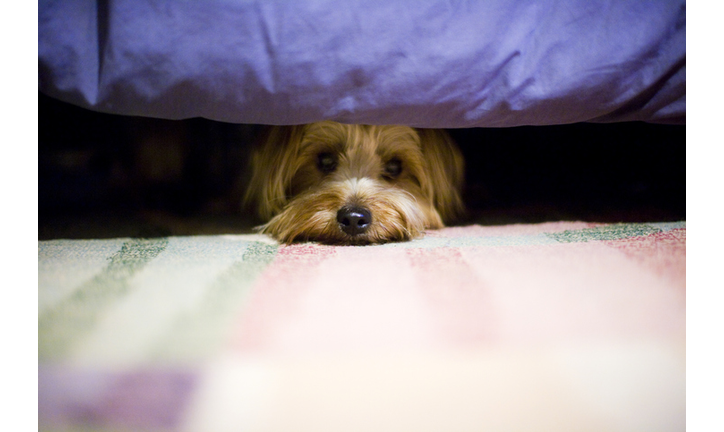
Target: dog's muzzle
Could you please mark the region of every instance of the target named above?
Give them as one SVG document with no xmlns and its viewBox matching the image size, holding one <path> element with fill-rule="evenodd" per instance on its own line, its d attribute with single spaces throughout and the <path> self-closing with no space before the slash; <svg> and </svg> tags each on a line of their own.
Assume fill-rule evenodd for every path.
<svg viewBox="0 0 724 432">
<path fill-rule="evenodd" d="M 371 225 L 372 219 L 370 211 L 366 208 L 354 206 L 345 206 L 340 209 L 337 214 L 337 221 L 341 230 L 351 236 L 356 236 L 365 233 Z"/>
</svg>

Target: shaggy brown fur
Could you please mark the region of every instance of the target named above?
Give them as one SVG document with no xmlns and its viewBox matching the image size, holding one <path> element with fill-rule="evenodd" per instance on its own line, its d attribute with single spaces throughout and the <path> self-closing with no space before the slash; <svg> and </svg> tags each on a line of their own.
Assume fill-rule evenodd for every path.
<svg viewBox="0 0 724 432">
<path fill-rule="evenodd" d="M 444 131 L 428 129 L 415 129 L 405 126 L 346 125 L 329 121 L 306 125 L 272 128 L 261 147 L 252 158 L 252 176 L 244 202 L 256 206 L 258 213 L 267 223 L 259 229 L 284 243 L 299 241 L 317 241 L 322 243 L 356 245 L 408 240 L 422 235 L 425 229 L 443 228 L 443 221 L 450 221 L 464 211 L 460 193 L 463 181 L 463 161 L 460 151 Z"/>
</svg>

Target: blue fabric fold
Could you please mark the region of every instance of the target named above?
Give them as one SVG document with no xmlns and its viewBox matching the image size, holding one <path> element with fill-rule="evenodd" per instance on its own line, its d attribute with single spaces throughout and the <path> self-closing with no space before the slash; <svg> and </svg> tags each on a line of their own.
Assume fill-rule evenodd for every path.
<svg viewBox="0 0 724 432">
<path fill-rule="evenodd" d="M 664 0 L 491 0 L 487 1 L 337 0 L 213 0 L 199 1 L 159 0 L 39 0 L 39 90 L 47 95 L 90 109 L 109 113 L 175 119 L 202 117 L 232 123 L 297 124 L 327 119 L 348 123 L 403 124 L 419 127 L 499 127 L 594 122 L 641 121 L 684 124 L 686 109 L 686 1 Z"/>
</svg>

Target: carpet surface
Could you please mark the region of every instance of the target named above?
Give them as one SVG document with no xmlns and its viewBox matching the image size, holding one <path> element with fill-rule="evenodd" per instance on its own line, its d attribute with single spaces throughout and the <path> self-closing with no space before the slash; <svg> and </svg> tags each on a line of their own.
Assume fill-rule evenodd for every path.
<svg viewBox="0 0 724 432">
<path fill-rule="evenodd" d="M 410 242 L 364 247 L 335 247 L 312 244 L 281 246 L 263 236 L 245 235 L 40 241 L 38 245 L 39 307 L 39 430 L 128 431 L 505 431 L 681 431 L 685 426 L 686 223 L 612 224 L 561 222 L 530 225 L 452 227 L 427 233 L 424 238 Z"/>
</svg>

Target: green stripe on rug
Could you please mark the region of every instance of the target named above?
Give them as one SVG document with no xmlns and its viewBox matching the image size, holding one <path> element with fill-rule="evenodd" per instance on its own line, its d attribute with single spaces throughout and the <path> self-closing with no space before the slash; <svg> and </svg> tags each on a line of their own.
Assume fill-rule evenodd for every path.
<svg viewBox="0 0 724 432">
<path fill-rule="evenodd" d="M 663 231 L 661 229 L 647 224 L 633 223 L 615 224 L 577 230 L 567 230 L 562 232 L 552 233 L 546 233 L 547 236 L 561 243 L 571 243 L 595 241 L 607 241 L 635 237 L 642 237 Z"/>
<path fill-rule="evenodd" d="M 159 239 L 132 239 L 124 243 L 119 251 L 109 259 L 108 265 L 97 275 L 77 288 L 70 296 L 39 316 L 38 325 L 38 353 L 40 361 L 62 358 L 73 344 L 94 328 L 95 323 L 100 315 L 112 304 L 127 293 L 130 287 L 129 280 L 165 249 L 168 244 L 168 238 Z"/>
<path fill-rule="evenodd" d="M 233 329 L 233 320 L 237 319 L 239 310 L 243 305 L 243 301 L 256 279 L 275 258 L 278 245 L 254 241 L 248 247 L 241 259 L 233 263 L 212 282 L 203 298 L 194 309 L 177 317 L 174 324 L 168 333 L 160 338 L 155 350 L 149 355 L 152 362 L 166 362 L 194 363 L 214 355 L 226 340 L 229 331 Z"/>
</svg>

